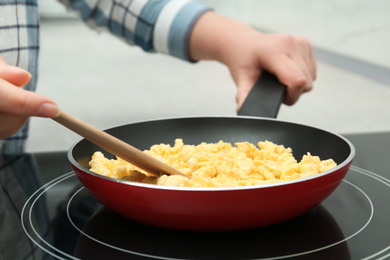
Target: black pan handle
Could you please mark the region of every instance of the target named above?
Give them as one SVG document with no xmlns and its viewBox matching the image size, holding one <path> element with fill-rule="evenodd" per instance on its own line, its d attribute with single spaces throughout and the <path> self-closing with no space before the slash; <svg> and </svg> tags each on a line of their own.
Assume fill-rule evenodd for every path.
<svg viewBox="0 0 390 260">
<path fill-rule="evenodd" d="M 275 75 L 271 74 L 268 72 L 264 71 L 259 78 L 248 95 L 241 108 L 238 113 L 238 115 L 252 116 L 261 117 L 276 118 L 279 111 L 280 107 L 283 102 L 286 92 L 286 86 L 281 83 L 280 82 Z"/>
</svg>

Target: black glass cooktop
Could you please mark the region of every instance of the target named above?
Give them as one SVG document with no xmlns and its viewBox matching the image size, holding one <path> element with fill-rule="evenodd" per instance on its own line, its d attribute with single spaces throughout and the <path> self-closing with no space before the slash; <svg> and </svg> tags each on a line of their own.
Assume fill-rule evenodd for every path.
<svg viewBox="0 0 390 260">
<path fill-rule="evenodd" d="M 346 177 L 334 193 L 321 204 L 312 210 L 292 220 L 272 226 L 250 230 L 229 232 L 189 232 L 161 229 L 140 224 L 124 218 L 105 208 L 95 201 L 79 183 L 75 175 L 70 168 L 65 153 L 54 153 L 11 156 L 3 159 L 7 167 L 0 168 L 2 171 L 14 164 L 33 164 L 42 173 L 44 185 L 26 194 L 24 203 L 20 203 L 19 222 L 21 247 L 27 248 L 23 259 L 251 259 L 390 259 L 390 171 L 389 162 L 390 132 L 365 134 L 345 135 L 355 145 L 357 152 L 354 162 Z M 40 217 L 45 204 L 49 207 L 45 218 Z"/>
</svg>

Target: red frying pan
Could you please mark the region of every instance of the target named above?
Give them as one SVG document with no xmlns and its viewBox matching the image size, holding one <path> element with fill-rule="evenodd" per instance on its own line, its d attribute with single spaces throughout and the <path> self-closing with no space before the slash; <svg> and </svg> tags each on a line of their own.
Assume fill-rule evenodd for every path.
<svg viewBox="0 0 390 260">
<path fill-rule="evenodd" d="M 271 184 L 240 187 L 214 188 L 196 188 L 159 186 L 150 184 L 132 183 L 105 177 L 89 171 L 88 163 L 93 153 L 102 149 L 84 139 L 73 145 L 68 152 L 68 157 L 80 181 L 91 194 L 106 207 L 123 216 L 142 223 L 165 228 L 184 230 L 213 231 L 240 230 L 270 225 L 291 219 L 304 213 L 317 206 L 333 192 L 344 178 L 351 164 L 355 154 L 355 149 L 351 142 L 336 133 L 304 125 L 281 121 L 271 118 L 257 117 L 259 111 L 261 116 L 276 117 L 286 88 L 278 82 L 274 76 L 264 72 L 251 92 L 237 117 L 198 117 L 166 119 L 138 122 L 109 129 L 105 131 L 142 150 L 149 149 L 152 145 L 162 143 L 173 145 L 176 138 L 182 138 L 184 143 L 197 145 L 203 142 L 215 143 L 221 140 L 232 143 L 247 141 L 255 144 L 259 141 L 267 140 L 292 148 L 295 157 L 299 159 L 308 152 L 323 159 L 333 158 L 338 166 L 324 173 L 296 180 Z M 113 158 L 112 154 L 105 152 L 106 157 Z"/>
</svg>

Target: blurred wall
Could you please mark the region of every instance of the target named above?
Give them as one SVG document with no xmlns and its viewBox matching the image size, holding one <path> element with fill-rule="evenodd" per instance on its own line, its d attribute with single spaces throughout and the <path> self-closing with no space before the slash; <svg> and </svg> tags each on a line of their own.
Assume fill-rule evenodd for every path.
<svg viewBox="0 0 390 260">
<path fill-rule="evenodd" d="M 49 19 L 68 18 L 72 18 L 76 16 L 67 12 L 63 5 L 58 2 L 58 0 L 38 0 L 39 13 L 43 19 Z"/>
</svg>

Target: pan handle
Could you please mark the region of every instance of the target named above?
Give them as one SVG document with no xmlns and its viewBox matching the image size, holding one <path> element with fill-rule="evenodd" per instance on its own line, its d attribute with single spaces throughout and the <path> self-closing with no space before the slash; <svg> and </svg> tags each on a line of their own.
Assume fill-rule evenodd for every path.
<svg viewBox="0 0 390 260">
<path fill-rule="evenodd" d="M 279 111 L 280 107 L 283 102 L 286 92 L 286 86 L 279 82 L 276 76 L 268 72 L 264 71 L 261 75 L 248 95 L 241 108 L 238 112 L 238 115 L 251 116 L 261 117 L 276 118 Z"/>
</svg>

